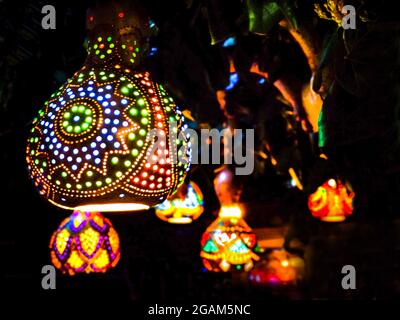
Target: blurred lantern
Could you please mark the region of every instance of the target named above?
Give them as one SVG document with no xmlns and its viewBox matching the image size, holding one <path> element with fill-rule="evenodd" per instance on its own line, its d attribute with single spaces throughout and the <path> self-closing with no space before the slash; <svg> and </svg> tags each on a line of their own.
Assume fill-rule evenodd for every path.
<svg viewBox="0 0 400 320">
<path fill-rule="evenodd" d="M 268 255 L 267 260 L 263 261 L 252 270 L 249 275 L 249 281 L 255 284 L 260 285 L 266 284 L 267 285 L 284 285 L 293 284 L 300 280 L 304 277 L 304 260 L 297 256 L 289 253 L 283 249 L 273 251 Z"/>
<path fill-rule="evenodd" d="M 308 206 L 313 216 L 319 218 L 323 221 L 330 222 L 340 222 L 345 220 L 347 216 L 351 215 L 353 211 L 353 199 L 355 195 L 349 184 L 345 185 L 339 180 L 335 179 L 330 179 L 317 189 L 317 191 L 309 196 Z"/>
<path fill-rule="evenodd" d="M 124 23 L 116 25 L 116 23 L 94 25 L 90 32 L 88 44 L 88 56 L 84 66 L 58 90 L 54 93 L 34 121 L 27 149 L 27 160 L 31 176 L 40 193 L 54 204 L 63 208 L 87 211 L 125 211 L 142 210 L 163 202 L 184 180 L 189 164 L 190 154 L 183 116 L 162 86 L 152 81 L 150 73 L 132 71 L 128 63 L 135 64 L 133 58 L 126 59 L 127 52 L 137 52 L 139 47 L 126 46 L 122 33 Z M 88 17 L 90 26 L 93 22 L 98 20 L 96 15 Z M 130 22 L 125 11 L 123 21 Z M 128 33 L 133 38 L 141 32 Z M 136 22 L 136 29 L 143 26 Z M 118 14 L 116 9 L 109 14 Z"/>
<path fill-rule="evenodd" d="M 214 186 L 216 194 L 222 206 L 230 206 L 238 202 L 240 198 L 242 190 L 241 186 L 234 179 L 234 175 L 232 171 L 224 166 L 217 170 L 217 174 L 214 180 Z"/>
<path fill-rule="evenodd" d="M 162 220 L 166 221 L 170 223 L 181 224 L 185 224 L 190 223 L 198 218 L 202 214 L 204 210 L 203 203 L 203 195 L 199 187 L 193 182 L 189 182 L 181 185 L 177 192 L 161 204 L 157 206 L 155 212 L 158 217 Z"/>
<path fill-rule="evenodd" d="M 241 209 L 237 205 L 229 207 L 222 207 L 218 218 L 210 225 L 202 236 L 201 245 L 202 249 L 200 255 L 203 259 L 203 264 L 207 270 L 217 272 L 222 271 L 226 272 L 232 270 L 241 270 L 248 271 L 252 269 L 254 264 L 253 261 L 259 261 L 258 255 L 253 252 L 256 246 L 256 235 L 246 223 L 242 217 Z"/>
<path fill-rule="evenodd" d="M 100 213 L 75 211 L 71 216 L 63 221 L 58 229 L 53 235 L 50 242 L 51 254 L 51 259 L 54 266 L 63 272 L 72 275 L 83 272 L 89 273 L 92 272 L 104 272 L 113 267 L 118 263 L 120 256 L 120 248 L 118 235 L 108 219 L 104 218 Z"/>
</svg>

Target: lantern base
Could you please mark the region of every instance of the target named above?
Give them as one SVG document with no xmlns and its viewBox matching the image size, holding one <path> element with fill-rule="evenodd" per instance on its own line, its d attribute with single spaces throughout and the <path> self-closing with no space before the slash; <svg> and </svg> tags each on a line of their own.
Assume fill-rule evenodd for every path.
<svg viewBox="0 0 400 320">
<path fill-rule="evenodd" d="M 174 217 L 176 218 L 172 217 L 174 218 L 169 218 L 168 221 L 169 223 L 176 224 L 190 224 L 192 222 L 192 218 L 186 217 Z"/>
<path fill-rule="evenodd" d="M 344 216 L 328 216 L 321 218 L 321 221 L 328 222 L 341 222 L 345 221 L 346 217 Z"/>
<path fill-rule="evenodd" d="M 51 200 L 48 201 L 61 208 L 69 210 L 75 210 L 87 212 L 120 212 L 137 211 L 148 210 L 151 206 L 139 203 L 105 203 L 91 204 L 83 205 L 72 207 L 65 206 L 55 202 Z"/>
</svg>

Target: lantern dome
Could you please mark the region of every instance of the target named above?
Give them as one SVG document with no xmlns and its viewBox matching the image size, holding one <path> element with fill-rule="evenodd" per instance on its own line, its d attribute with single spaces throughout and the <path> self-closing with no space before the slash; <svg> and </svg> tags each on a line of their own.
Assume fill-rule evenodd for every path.
<svg viewBox="0 0 400 320">
<path fill-rule="evenodd" d="M 318 218 L 326 222 L 343 222 L 353 211 L 353 200 L 355 195 L 349 184 L 345 185 L 338 179 L 329 179 L 318 188 L 315 193 L 310 195 L 308 201 L 308 206 L 313 216 Z"/>
<path fill-rule="evenodd" d="M 242 271 L 248 271 L 252 269 L 254 265 L 253 261 L 259 261 L 259 256 L 253 252 L 257 242 L 255 234 L 241 216 L 241 209 L 237 206 L 222 207 L 219 216 L 207 229 L 203 235 L 201 241 L 202 250 L 200 256 L 202 257 L 204 266 L 207 270 L 217 272 L 222 271 L 224 272 L 236 270 Z"/>
<path fill-rule="evenodd" d="M 85 212 L 75 211 L 71 216 L 63 221 L 58 229 L 53 235 L 50 242 L 51 255 L 51 259 L 54 266 L 63 272 L 73 276 L 76 273 L 104 272 L 113 267 L 118 263 L 120 256 L 120 248 L 118 235 L 110 221 L 97 212 Z"/>
<path fill-rule="evenodd" d="M 183 182 L 189 166 L 190 153 L 188 139 L 185 133 L 184 117 L 161 84 L 154 82 L 148 72 L 132 71 L 125 63 L 125 51 L 130 50 L 123 42 L 120 34 L 113 33 L 107 28 L 100 27 L 90 32 L 88 55 L 85 65 L 70 79 L 54 93 L 34 120 L 27 148 L 27 160 L 30 174 L 39 192 L 51 202 L 60 207 L 85 211 L 125 211 L 142 210 L 163 202 Z"/>
<path fill-rule="evenodd" d="M 187 183 L 182 184 L 178 191 L 162 203 L 156 207 L 155 213 L 161 220 L 177 224 L 185 224 L 190 223 L 194 220 L 198 219 L 204 210 L 203 203 L 203 195 L 197 184 L 191 181 Z"/>
</svg>

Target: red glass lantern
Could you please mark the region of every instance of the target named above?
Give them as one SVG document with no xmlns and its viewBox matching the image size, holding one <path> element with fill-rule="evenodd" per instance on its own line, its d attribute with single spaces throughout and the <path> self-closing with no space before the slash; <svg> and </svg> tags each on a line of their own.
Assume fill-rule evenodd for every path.
<svg viewBox="0 0 400 320">
<path fill-rule="evenodd" d="M 339 180 L 335 179 L 330 179 L 317 189 L 317 191 L 309 196 L 308 206 L 313 216 L 327 222 L 340 222 L 345 220 L 347 216 L 351 215 L 353 211 L 353 200 L 355 195 L 349 184 L 345 185 Z"/>
<path fill-rule="evenodd" d="M 202 257 L 204 266 L 207 270 L 217 272 L 223 271 L 224 272 L 236 270 L 242 271 L 248 271 L 252 269 L 254 265 L 254 261 L 258 261 L 259 257 L 254 252 L 257 240 L 255 234 L 247 224 L 242 217 L 241 210 L 237 205 L 230 207 L 222 207 L 219 216 L 206 230 L 202 237 L 201 244 L 202 248 L 200 256 Z"/>
</svg>

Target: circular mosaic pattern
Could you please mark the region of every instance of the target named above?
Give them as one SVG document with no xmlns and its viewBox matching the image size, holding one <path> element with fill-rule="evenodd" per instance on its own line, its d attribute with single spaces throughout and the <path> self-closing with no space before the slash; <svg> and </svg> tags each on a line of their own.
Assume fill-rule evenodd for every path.
<svg viewBox="0 0 400 320">
<path fill-rule="evenodd" d="M 148 73 L 135 73 L 116 64 L 111 68 L 83 68 L 53 95 L 34 122 L 27 148 L 27 159 L 31 175 L 40 193 L 56 205 L 68 208 L 80 208 L 91 205 L 101 206 L 97 210 L 108 211 L 120 211 L 129 210 L 120 204 L 137 204 L 142 208 L 163 202 L 183 181 L 189 166 L 190 150 L 183 116 L 161 85 L 152 82 Z M 155 131 L 162 138 L 160 142 L 150 135 Z M 111 208 L 112 203 L 120 206 Z"/>
</svg>

